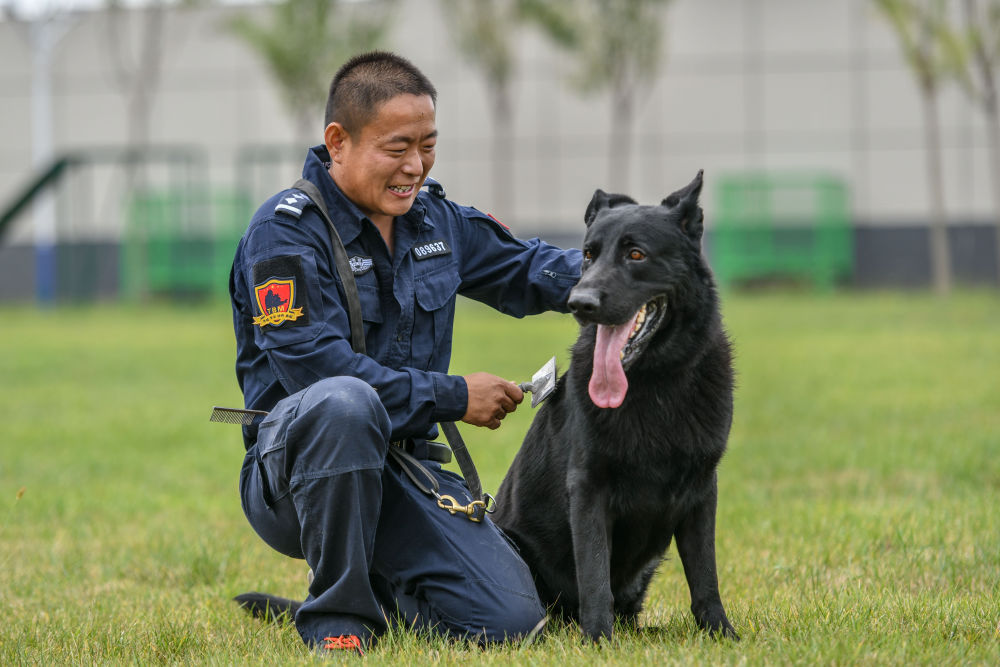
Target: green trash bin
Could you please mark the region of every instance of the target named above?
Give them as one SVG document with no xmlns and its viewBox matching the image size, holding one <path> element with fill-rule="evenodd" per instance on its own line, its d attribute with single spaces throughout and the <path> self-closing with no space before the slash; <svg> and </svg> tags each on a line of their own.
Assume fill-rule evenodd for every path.
<svg viewBox="0 0 1000 667">
<path fill-rule="evenodd" d="M 207 296 L 226 295 L 228 275 L 237 243 L 253 212 L 249 197 L 239 192 L 178 189 L 137 191 L 127 203 L 126 226 L 122 246 L 121 292 L 128 298 L 160 295 Z"/>
<path fill-rule="evenodd" d="M 726 286 L 763 280 L 808 280 L 818 289 L 828 290 L 853 274 L 853 246 L 848 191 L 843 179 L 827 174 L 803 173 L 781 174 L 752 172 L 722 175 L 716 190 L 716 209 L 709 247 L 713 268 L 720 285 Z"/>
</svg>

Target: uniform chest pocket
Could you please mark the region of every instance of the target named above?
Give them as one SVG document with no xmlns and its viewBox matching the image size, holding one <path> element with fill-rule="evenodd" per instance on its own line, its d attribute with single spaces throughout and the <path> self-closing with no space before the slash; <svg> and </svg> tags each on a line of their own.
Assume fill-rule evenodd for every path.
<svg viewBox="0 0 1000 667">
<path fill-rule="evenodd" d="M 444 360 L 446 365 L 451 349 L 456 294 L 460 285 L 460 281 L 455 265 L 449 265 L 431 273 L 415 277 L 414 289 L 417 306 L 415 314 L 414 333 L 411 351 L 414 363 L 427 370 L 447 370 L 434 367 L 439 361 Z"/>
<path fill-rule="evenodd" d="M 358 282 L 357 286 L 362 312 L 362 318 L 366 326 L 366 334 L 371 325 L 382 324 L 384 320 L 383 315 L 379 292 L 377 285 L 369 285 Z"/>
</svg>

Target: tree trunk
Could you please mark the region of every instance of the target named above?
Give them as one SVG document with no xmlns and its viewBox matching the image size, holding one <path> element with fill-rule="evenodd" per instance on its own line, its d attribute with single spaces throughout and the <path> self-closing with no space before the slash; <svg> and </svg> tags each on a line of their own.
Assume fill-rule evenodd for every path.
<svg viewBox="0 0 1000 667">
<path fill-rule="evenodd" d="M 632 184 L 630 171 L 631 159 L 632 127 L 634 123 L 634 114 L 633 93 L 627 83 L 621 83 L 612 87 L 612 125 L 609 137 L 608 186 L 611 191 L 625 193 L 630 193 Z"/>
<path fill-rule="evenodd" d="M 1000 115 L 997 103 L 995 90 L 991 90 L 991 101 L 986 110 L 986 124 L 991 166 L 991 188 L 994 207 L 995 237 L 996 280 L 1000 285 Z"/>
<path fill-rule="evenodd" d="M 516 202 L 515 197 L 516 193 L 512 174 L 514 156 L 513 152 L 514 142 L 512 134 L 512 107 L 509 88 L 505 83 L 494 82 L 489 85 L 493 104 L 491 109 L 493 122 L 492 135 L 492 197 L 496 217 L 502 220 L 509 219 L 514 214 Z"/>
<path fill-rule="evenodd" d="M 993 74 L 993 62 L 989 54 L 995 52 L 995 41 L 988 46 L 983 42 L 989 37 L 995 39 L 984 26 L 989 24 L 983 22 L 974 0 L 965 0 L 964 6 L 967 29 L 973 37 L 973 55 L 982 82 L 982 105 L 985 117 L 991 173 L 991 187 L 994 210 L 994 219 L 996 238 L 995 246 L 996 280 L 1000 285 L 1000 112 L 998 112 L 998 103 L 996 85 Z"/>
<path fill-rule="evenodd" d="M 951 257 L 944 208 L 943 184 L 941 160 L 940 133 L 936 92 L 933 86 L 923 86 L 922 92 L 925 121 L 925 138 L 927 157 L 928 192 L 930 199 L 930 251 L 933 286 L 936 293 L 944 295 L 951 291 Z"/>
</svg>

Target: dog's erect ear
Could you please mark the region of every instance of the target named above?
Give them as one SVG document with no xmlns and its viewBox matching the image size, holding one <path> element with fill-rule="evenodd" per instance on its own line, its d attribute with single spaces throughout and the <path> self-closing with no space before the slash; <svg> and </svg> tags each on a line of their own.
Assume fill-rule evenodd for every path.
<svg viewBox="0 0 1000 667">
<path fill-rule="evenodd" d="M 588 228 L 600 210 L 626 204 L 637 204 L 635 200 L 625 195 L 617 194 L 609 194 L 598 188 L 594 194 L 585 212 L 585 222 Z"/>
<path fill-rule="evenodd" d="M 680 214 L 679 224 L 685 233 L 694 240 L 700 240 L 703 230 L 703 212 L 698 202 L 703 182 L 703 170 L 699 170 L 695 178 L 685 187 L 671 194 L 661 202 L 663 206 L 673 210 Z"/>
</svg>

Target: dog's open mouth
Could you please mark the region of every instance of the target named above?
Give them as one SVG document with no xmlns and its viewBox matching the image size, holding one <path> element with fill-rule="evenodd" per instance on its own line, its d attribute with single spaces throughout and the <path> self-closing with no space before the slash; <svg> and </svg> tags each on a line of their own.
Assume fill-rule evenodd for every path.
<svg viewBox="0 0 1000 667">
<path fill-rule="evenodd" d="M 595 405 L 602 408 L 617 408 L 623 403 L 628 387 L 628 383 L 625 372 L 641 354 L 647 343 L 662 321 L 667 307 L 666 297 L 658 297 L 642 306 L 631 319 L 620 325 L 597 325 L 597 332 L 593 362 L 593 370 L 588 389 L 591 398 Z"/>
</svg>

